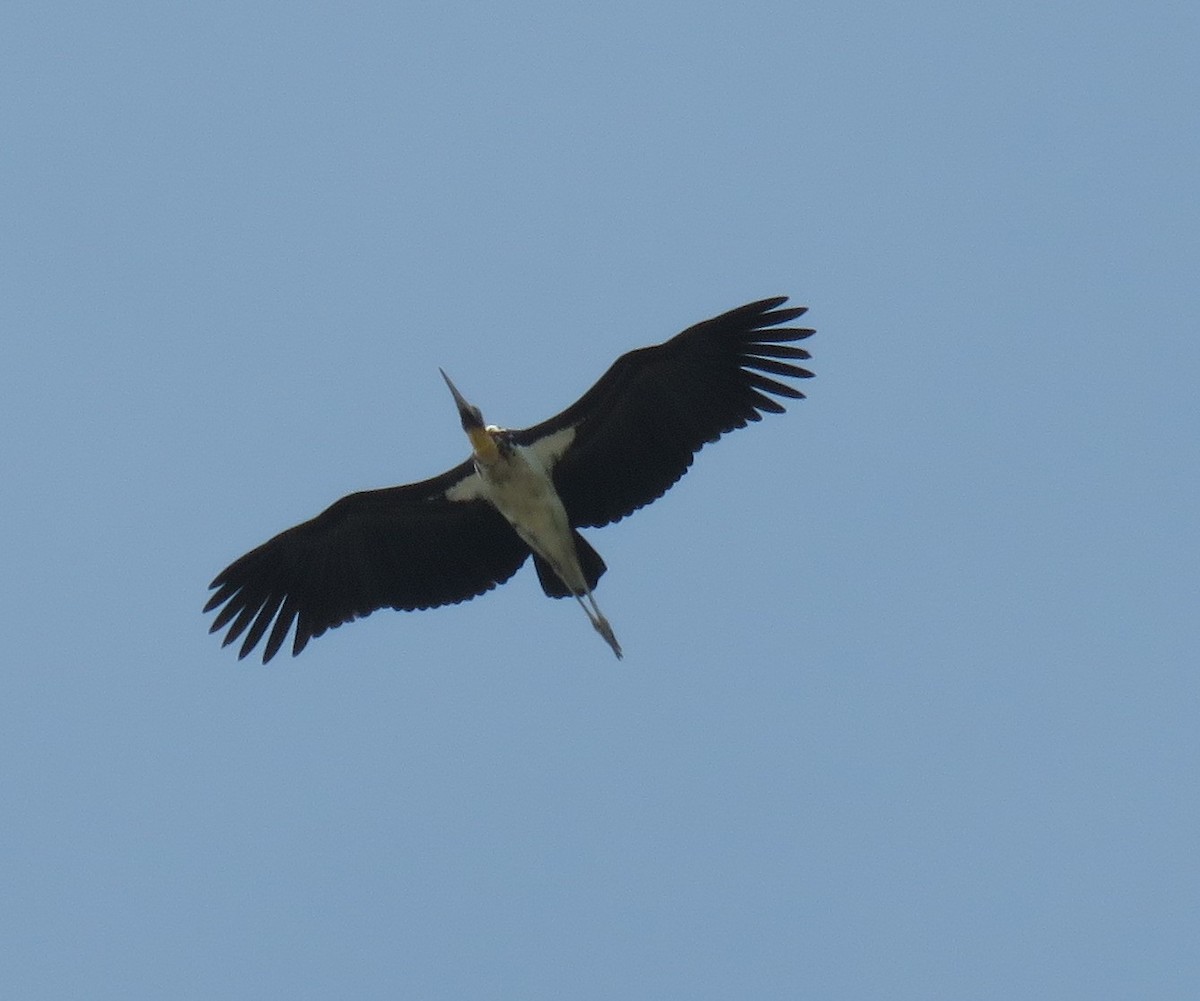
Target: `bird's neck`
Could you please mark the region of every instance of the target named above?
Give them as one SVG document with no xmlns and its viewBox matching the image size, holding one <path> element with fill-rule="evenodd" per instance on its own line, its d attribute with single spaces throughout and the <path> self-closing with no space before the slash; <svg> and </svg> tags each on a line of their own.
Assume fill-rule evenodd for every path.
<svg viewBox="0 0 1200 1001">
<path fill-rule="evenodd" d="M 470 428 L 467 433 L 471 443 L 475 459 L 485 465 L 490 465 L 500 460 L 500 452 L 496 441 L 492 433 L 487 428 Z"/>
</svg>

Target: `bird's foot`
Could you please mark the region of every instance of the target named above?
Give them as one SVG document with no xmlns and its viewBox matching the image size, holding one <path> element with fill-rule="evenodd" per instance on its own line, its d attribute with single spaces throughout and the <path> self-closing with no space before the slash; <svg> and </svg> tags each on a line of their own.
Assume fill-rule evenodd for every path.
<svg viewBox="0 0 1200 1001">
<path fill-rule="evenodd" d="M 611 626 L 603 615 L 593 619 L 593 625 L 596 630 L 608 644 L 618 659 L 623 659 L 623 654 L 620 645 L 617 640 Z"/>
</svg>

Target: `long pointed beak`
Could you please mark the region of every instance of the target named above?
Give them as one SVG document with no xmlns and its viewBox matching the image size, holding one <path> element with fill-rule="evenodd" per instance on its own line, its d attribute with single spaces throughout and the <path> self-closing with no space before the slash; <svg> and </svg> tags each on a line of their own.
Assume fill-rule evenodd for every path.
<svg viewBox="0 0 1200 1001">
<path fill-rule="evenodd" d="M 439 367 L 440 372 L 450 391 L 456 403 L 464 429 L 483 426 L 481 417 L 478 408 L 472 406 L 462 395 L 444 371 Z"/>
</svg>

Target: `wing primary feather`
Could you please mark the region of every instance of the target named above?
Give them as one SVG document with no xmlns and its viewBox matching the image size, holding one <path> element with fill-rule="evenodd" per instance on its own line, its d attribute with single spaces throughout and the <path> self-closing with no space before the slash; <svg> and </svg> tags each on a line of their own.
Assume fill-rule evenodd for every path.
<svg viewBox="0 0 1200 1001">
<path fill-rule="evenodd" d="M 754 344 L 749 351 L 755 356 L 759 356 L 779 358 L 786 358 L 807 359 L 811 358 L 811 353 L 805 349 L 785 344 Z"/>
<path fill-rule="evenodd" d="M 754 403 L 754 408 L 747 412 L 745 416 L 747 420 L 757 422 L 763 417 L 758 411 L 765 411 L 771 413 L 780 414 L 786 412 L 786 408 L 777 401 L 761 392 L 750 390 L 750 396 Z M 736 426 L 744 426 L 744 423 Z"/>
<path fill-rule="evenodd" d="M 277 593 L 270 595 L 258 612 L 250 629 L 245 638 L 240 656 L 245 656 L 256 646 L 286 599 L 286 595 L 282 593 Z"/>
<path fill-rule="evenodd" d="M 227 645 L 237 640 L 257 613 L 260 603 L 255 602 L 242 606 L 229 628 L 223 645 Z"/>
<path fill-rule="evenodd" d="M 226 624 L 239 611 L 241 604 L 231 601 L 228 605 L 221 609 L 210 627 L 210 632 L 216 632 L 223 628 Z M 229 594 L 223 596 L 219 593 L 218 597 L 223 601 L 228 600 L 237 593 L 237 589 L 230 588 Z M 206 605 L 205 612 L 210 611 L 220 603 L 214 599 Z"/>
<path fill-rule="evenodd" d="M 276 654 L 285 640 L 288 632 L 296 616 L 296 610 L 293 597 L 288 596 L 278 614 L 264 650 L 263 663 L 269 662 Z"/>
<path fill-rule="evenodd" d="M 768 327 L 791 321 L 803 315 L 808 311 L 806 307 L 792 307 L 785 309 L 779 309 L 764 313 L 759 317 L 756 327 Z"/>
<path fill-rule="evenodd" d="M 766 392 L 781 396 L 795 399 L 802 398 L 800 390 L 771 378 L 754 372 L 747 372 L 746 377 L 748 384 Z"/>
<path fill-rule="evenodd" d="M 754 329 L 747 338 L 752 342 L 760 341 L 769 343 L 802 339 L 812 336 L 816 330 L 796 328 L 779 328 L 773 329 L 769 327 L 761 329 Z"/>
<path fill-rule="evenodd" d="M 812 377 L 812 373 L 807 369 L 793 364 L 775 361 L 764 358 L 755 358 L 747 363 L 755 369 L 783 376 L 790 376 L 800 378 L 807 378 Z"/>
</svg>

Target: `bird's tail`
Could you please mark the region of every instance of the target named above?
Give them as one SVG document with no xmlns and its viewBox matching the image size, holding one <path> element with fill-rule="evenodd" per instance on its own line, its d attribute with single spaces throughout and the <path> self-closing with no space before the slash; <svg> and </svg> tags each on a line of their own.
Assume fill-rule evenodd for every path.
<svg viewBox="0 0 1200 1001">
<path fill-rule="evenodd" d="M 588 588 L 595 588 L 601 576 L 605 573 L 607 568 L 603 559 L 577 530 L 573 530 L 572 534 L 578 562 Z M 559 598 L 576 595 L 575 593 L 562 579 L 547 560 L 534 551 L 533 556 L 535 568 L 541 585 L 545 594 L 550 597 Z"/>
</svg>

